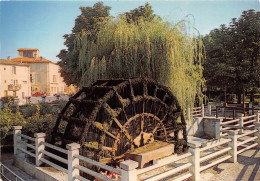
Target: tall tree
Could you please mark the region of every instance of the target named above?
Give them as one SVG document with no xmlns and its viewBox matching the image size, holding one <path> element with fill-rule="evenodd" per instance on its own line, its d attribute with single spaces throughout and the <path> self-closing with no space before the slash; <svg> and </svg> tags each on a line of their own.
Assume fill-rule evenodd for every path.
<svg viewBox="0 0 260 181">
<path fill-rule="evenodd" d="M 61 69 L 61 75 L 64 79 L 64 80 L 68 85 L 73 84 L 79 86 L 82 73 L 78 68 L 79 50 L 75 49 L 75 41 L 76 36 L 83 33 L 87 35 L 88 42 L 89 41 L 95 40 L 97 32 L 98 32 L 100 23 L 104 21 L 105 19 L 109 17 L 109 12 L 111 8 L 108 6 L 104 6 L 103 2 L 98 2 L 92 7 L 80 7 L 81 13 L 75 20 L 75 24 L 72 30 L 72 34 L 66 34 L 63 36 L 65 40 L 64 44 L 67 48 L 60 51 L 59 55 L 56 56 L 62 60 L 57 63 L 60 65 Z"/>
<path fill-rule="evenodd" d="M 160 17 L 154 14 L 153 13 L 152 7 L 148 4 L 150 3 L 146 3 L 145 6 L 139 6 L 139 7 L 134 9 L 129 12 L 124 13 L 124 14 L 126 18 L 127 22 L 131 23 L 132 22 L 136 22 L 142 18 L 143 20 L 151 22 L 152 21 L 156 19 L 157 18 L 161 19 L 160 18 Z"/>
<path fill-rule="evenodd" d="M 83 74 L 81 78 L 81 85 L 87 85 L 98 79 L 119 78 L 124 78 L 136 76 L 142 76 L 151 78 L 164 85 L 168 86 L 176 96 L 183 109 L 194 105 L 196 94 L 200 98 L 202 97 L 201 90 L 204 80 L 202 74 L 202 43 L 201 39 L 196 39 L 196 37 L 192 37 L 184 31 L 185 23 L 180 23 L 176 25 L 158 20 L 159 21 L 147 21 L 142 18 L 135 22 L 129 23 L 125 16 L 121 16 L 116 19 L 111 19 L 105 22 L 98 33 L 96 42 L 91 42 L 87 41 L 87 35 L 82 34 L 76 38 L 77 41 L 76 48 L 80 50 L 79 65 Z M 196 58 L 196 64 L 194 63 Z"/>
<path fill-rule="evenodd" d="M 207 81 L 207 85 L 209 89 L 223 88 L 223 87 L 227 88 L 229 92 L 234 92 L 238 94 L 238 102 L 241 102 L 241 93 L 246 89 L 251 91 L 255 91 L 260 84 L 259 74 L 260 66 L 259 58 L 260 34 L 260 21 L 259 12 L 255 12 L 255 10 L 249 10 L 243 12 L 239 19 L 233 18 L 229 26 L 222 25 L 219 29 L 212 30 L 209 35 L 204 36 L 204 43 L 207 51 L 206 56 L 204 73 Z"/>
<path fill-rule="evenodd" d="M 109 13 L 98 14 L 98 18 L 92 18 L 96 15 L 95 6 L 86 10 L 82 10 L 82 14 L 76 19 L 72 34 L 65 36 L 65 44 L 69 48 L 66 50 L 62 50 L 58 56 L 63 60 L 60 63 L 66 80 L 80 86 L 88 85 L 98 79 L 115 78 L 124 78 L 136 76 L 144 76 L 154 79 L 158 82 L 171 88 L 177 97 L 181 105 L 184 109 L 194 105 L 196 95 L 201 98 L 202 97 L 201 90 L 204 80 L 202 74 L 202 42 L 200 38 L 190 36 L 185 29 L 185 22 L 181 22 L 175 25 L 168 22 L 163 22 L 158 16 L 154 15 L 151 7 L 148 3 L 143 6 L 141 6 L 129 12 L 122 14 L 115 18 L 109 18 Z M 110 10 L 101 4 L 103 6 L 98 6 L 100 11 Z M 90 27 L 89 23 L 92 23 Z"/>
</svg>

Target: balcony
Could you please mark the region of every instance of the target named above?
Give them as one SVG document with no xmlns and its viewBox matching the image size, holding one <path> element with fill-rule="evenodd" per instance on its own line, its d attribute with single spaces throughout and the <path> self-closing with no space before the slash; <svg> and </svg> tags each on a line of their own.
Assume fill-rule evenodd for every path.
<svg viewBox="0 0 260 181">
<path fill-rule="evenodd" d="M 21 88 L 21 84 L 13 85 L 14 84 L 9 84 L 8 86 L 8 90 L 11 91 L 19 91 Z"/>
</svg>

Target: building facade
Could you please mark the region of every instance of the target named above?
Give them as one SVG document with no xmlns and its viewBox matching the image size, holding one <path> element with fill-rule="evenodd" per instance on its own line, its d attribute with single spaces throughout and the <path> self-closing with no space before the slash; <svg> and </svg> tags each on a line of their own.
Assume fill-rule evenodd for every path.
<svg viewBox="0 0 260 181">
<path fill-rule="evenodd" d="M 9 60 L 0 60 L 0 97 L 10 96 L 14 96 L 20 99 L 24 99 L 26 97 L 31 96 L 31 91 L 30 72 L 30 68 L 28 64 L 13 62 Z"/>
<path fill-rule="evenodd" d="M 61 76 L 59 71 L 60 67 L 55 63 L 48 60 L 44 58 L 39 56 L 39 50 L 37 49 L 18 49 L 19 55 L 19 57 L 12 59 L 10 59 L 14 62 L 25 63 L 29 65 L 30 67 L 30 72 L 31 90 L 32 94 L 36 93 L 37 92 L 45 93 L 48 95 L 53 95 L 59 93 L 63 93 L 67 91 L 67 87 Z"/>
</svg>

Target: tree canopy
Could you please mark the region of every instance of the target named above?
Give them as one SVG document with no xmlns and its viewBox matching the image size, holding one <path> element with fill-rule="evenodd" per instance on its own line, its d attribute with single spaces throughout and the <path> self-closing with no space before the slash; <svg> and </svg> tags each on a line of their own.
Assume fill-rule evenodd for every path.
<svg viewBox="0 0 260 181">
<path fill-rule="evenodd" d="M 203 39 L 207 51 L 206 56 L 204 74 L 207 81 L 207 85 L 208 89 L 224 88 L 231 92 L 237 93 L 240 99 L 244 88 L 249 91 L 255 91 L 260 85 L 260 48 L 260 12 L 256 12 L 255 10 L 249 10 L 243 12 L 239 19 L 233 18 L 228 27 L 224 25 L 217 29 L 212 30 L 209 35 L 206 35 Z"/>
<path fill-rule="evenodd" d="M 203 57 L 203 48 L 201 39 L 197 37 L 194 30 L 194 34 L 189 34 L 186 25 L 184 21 L 174 24 L 161 20 L 158 16 L 154 15 L 150 5 L 146 4 L 131 11 L 114 18 L 108 16 L 100 21 L 98 21 L 98 30 L 95 34 L 95 38 L 91 38 L 88 31 L 83 31 L 74 35 L 73 47 L 72 51 L 64 50 L 70 53 L 66 54 L 64 59 L 59 63 L 65 72 L 69 68 L 63 65 L 64 60 L 68 61 L 75 66 L 72 73 L 77 75 L 77 85 L 83 86 L 88 85 L 98 79 L 119 78 L 123 78 L 139 76 L 147 77 L 151 78 L 164 85 L 170 88 L 176 96 L 183 109 L 194 105 L 196 96 L 202 98 L 202 89 L 204 81 L 202 74 L 203 70 L 201 64 Z M 69 57 L 73 52 L 77 52 L 77 57 Z"/>
<path fill-rule="evenodd" d="M 56 56 L 62 60 L 58 62 L 58 63 L 61 68 L 61 75 L 64 79 L 64 80 L 68 85 L 73 84 L 78 86 L 80 85 L 81 73 L 80 71 L 76 71 L 78 68 L 77 61 L 79 57 L 79 50 L 75 49 L 75 40 L 76 36 L 82 33 L 87 34 L 89 40 L 95 40 L 96 35 L 99 29 L 99 27 L 100 23 L 110 16 L 109 12 L 111 8 L 108 6 L 104 6 L 103 2 L 98 2 L 92 7 L 80 7 L 81 13 L 75 20 L 75 25 L 72 30 L 72 34 L 66 34 L 63 36 L 65 40 L 64 44 L 67 48 L 60 51 L 59 55 Z"/>
</svg>

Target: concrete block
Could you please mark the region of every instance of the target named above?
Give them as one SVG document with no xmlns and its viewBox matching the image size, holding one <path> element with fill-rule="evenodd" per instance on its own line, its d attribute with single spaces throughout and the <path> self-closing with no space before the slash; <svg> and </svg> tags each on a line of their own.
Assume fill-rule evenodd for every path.
<svg viewBox="0 0 260 181">
<path fill-rule="evenodd" d="M 163 142 L 154 142 L 141 147 L 136 149 L 132 152 L 128 153 L 126 153 L 126 159 L 130 159 L 138 162 L 139 166 L 139 168 L 143 168 L 144 165 L 155 159 L 157 159 L 168 156 L 174 153 L 174 145 L 172 144 L 167 143 Z"/>
<path fill-rule="evenodd" d="M 75 150 L 80 148 L 80 144 L 76 143 L 70 143 L 72 144 L 67 144 L 66 147 L 68 150 Z"/>
<path fill-rule="evenodd" d="M 120 162 L 120 168 L 127 171 L 133 170 L 137 168 L 138 166 L 138 162 L 131 160 L 126 160 L 122 162 Z"/>
</svg>

